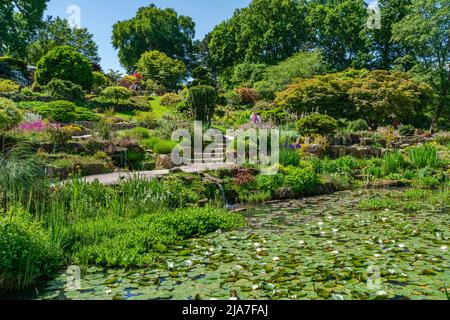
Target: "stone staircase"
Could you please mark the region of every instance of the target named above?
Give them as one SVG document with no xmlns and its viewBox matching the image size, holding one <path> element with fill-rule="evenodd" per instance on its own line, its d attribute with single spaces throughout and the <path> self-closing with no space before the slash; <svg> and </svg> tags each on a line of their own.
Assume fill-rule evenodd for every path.
<svg viewBox="0 0 450 320">
<path fill-rule="evenodd" d="M 189 162 L 192 164 L 209 164 L 222 163 L 226 163 L 226 155 L 227 143 L 225 137 L 223 141 L 216 144 L 214 149 L 213 149 L 209 152 L 195 152 L 195 150 L 193 150 L 192 157 Z"/>
</svg>

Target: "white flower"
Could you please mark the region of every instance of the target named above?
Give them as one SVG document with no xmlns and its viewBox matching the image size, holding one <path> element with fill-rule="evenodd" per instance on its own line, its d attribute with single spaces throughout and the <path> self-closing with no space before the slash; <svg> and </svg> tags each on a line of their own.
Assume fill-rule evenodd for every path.
<svg viewBox="0 0 450 320">
<path fill-rule="evenodd" d="M 174 267 L 174 263 L 172 262 L 167 262 L 167 265 L 169 269 L 173 269 Z"/>
<path fill-rule="evenodd" d="M 319 227 L 320 226 L 323 226 L 325 224 L 322 222 L 318 222 Z"/>
<path fill-rule="evenodd" d="M 242 269 L 244 268 L 240 265 L 236 265 L 235 268 L 238 269 Z"/>
<path fill-rule="evenodd" d="M 385 222 L 388 220 L 388 219 L 384 217 L 383 219 L 382 217 L 382 221 Z"/>
<path fill-rule="evenodd" d="M 329 245 L 333 244 L 333 241 L 327 241 L 328 246 Z"/>
<path fill-rule="evenodd" d="M 262 252 L 264 250 L 261 248 L 257 248 L 256 251 L 258 253 Z"/>
<path fill-rule="evenodd" d="M 390 209 L 386 208 L 385 210 L 386 212 L 390 211 Z"/>
<path fill-rule="evenodd" d="M 106 295 L 107 293 L 108 295 L 112 293 L 112 290 L 110 289 L 106 289 L 105 291 Z"/>
<path fill-rule="evenodd" d="M 378 254 L 374 254 L 374 257 L 378 258 L 379 257 L 382 255 Z"/>
<path fill-rule="evenodd" d="M 185 262 L 186 266 L 190 266 L 189 267 L 193 265 L 193 264 L 192 260 L 188 260 Z"/>
<path fill-rule="evenodd" d="M 273 257 L 273 261 L 276 262 L 276 261 L 280 261 L 280 258 L 278 257 Z"/>
<path fill-rule="evenodd" d="M 447 251 L 448 249 L 448 247 L 446 246 L 442 246 L 439 248 L 443 251 Z"/>
<path fill-rule="evenodd" d="M 405 248 L 405 245 L 403 244 L 399 244 L 398 247 L 401 248 Z"/>
<path fill-rule="evenodd" d="M 254 245 L 253 243 L 254 247 L 258 248 L 259 247 L 261 246 L 260 243 L 254 243 Z"/>
<path fill-rule="evenodd" d="M 380 296 L 383 296 L 387 294 L 387 292 L 383 290 L 381 290 L 376 293 L 376 294 Z"/>
<path fill-rule="evenodd" d="M 257 285 L 253 285 L 252 288 L 252 290 L 256 290 L 260 287 Z"/>
<path fill-rule="evenodd" d="M 301 240 L 300 239 L 299 243 L 302 247 L 305 243 L 305 241 Z"/>
<path fill-rule="evenodd" d="M 267 243 L 267 240 L 265 240 L 261 241 L 265 244 Z"/>
<path fill-rule="evenodd" d="M 325 236 L 326 234 L 327 233 L 323 231 L 319 233 L 322 235 L 320 236 Z"/>
<path fill-rule="evenodd" d="M 334 228 L 336 229 L 332 229 L 333 233 L 337 233 L 338 231 L 338 229 Z"/>
<path fill-rule="evenodd" d="M 337 255 L 339 254 L 339 251 L 335 251 L 331 252 L 332 254 Z"/>
<path fill-rule="evenodd" d="M 210 247 L 209 250 L 210 252 L 214 252 L 215 251 L 214 247 Z"/>
</svg>

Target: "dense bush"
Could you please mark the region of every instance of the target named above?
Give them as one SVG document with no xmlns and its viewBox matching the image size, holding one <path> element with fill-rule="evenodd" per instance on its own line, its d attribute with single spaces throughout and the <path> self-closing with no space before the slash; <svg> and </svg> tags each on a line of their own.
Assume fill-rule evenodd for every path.
<svg viewBox="0 0 450 320">
<path fill-rule="evenodd" d="M 23 117 L 22 112 L 18 109 L 16 104 L 11 100 L 4 98 L 0 97 L 0 130 L 7 130 L 17 125 L 22 121 Z"/>
<path fill-rule="evenodd" d="M 320 180 L 319 177 L 312 167 L 301 168 L 292 166 L 286 167 L 281 171 L 284 173 L 284 186 L 293 188 L 294 192 L 299 195 L 310 195 L 315 194 L 317 188 L 320 184 Z"/>
<path fill-rule="evenodd" d="M 210 86 L 198 86 L 190 88 L 187 100 L 187 105 L 189 106 L 193 116 L 195 120 L 203 121 L 205 123 L 210 123 L 215 110 L 217 98 L 217 94 L 215 88 Z"/>
<path fill-rule="evenodd" d="M 410 136 L 414 135 L 415 131 L 415 127 L 411 125 L 401 125 L 398 130 L 400 135 L 406 136 Z"/>
<path fill-rule="evenodd" d="M 267 122 L 272 122 L 277 124 L 281 124 L 286 122 L 289 117 L 289 114 L 281 108 L 273 108 L 275 109 L 261 111 L 260 114 L 262 121 Z"/>
<path fill-rule="evenodd" d="M 369 127 L 366 121 L 362 119 L 360 119 L 350 122 L 347 128 L 349 131 L 354 132 L 358 132 L 365 131 L 369 130 Z"/>
<path fill-rule="evenodd" d="M 233 74 L 231 80 L 232 87 L 236 87 L 244 85 L 251 86 L 255 83 L 262 80 L 264 76 L 267 65 L 263 64 L 247 63 L 243 63 L 235 66 L 233 70 Z"/>
<path fill-rule="evenodd" d="M 356 70 L 351 69 L 344 72 L 319 76 L 313 78 L 295 82 L 277 95 L 276 101 L 278 105 L 298 113 L 317 111 L 328 114 L 334 117 L 353 119 L 363 118 L 372 129 L 376 129 L 380 123 L 388 123 L 395 120 L 411 124 L 417 118 L 422 116 L 433 95 L 430 87 L 424 83 L 413 81 L 408 74 L 399 72 Z"/>
<path fill-rule="evenodd" d="M 255 89 L 251 88 L 240 87 L 242 88 L 236 88 L 236 92 L 240 97 L 240 99 L 244 104 L 251 105 L 255 104 L 258 100 L 259 99 L 259 95 L 257 91 Z"/>
<path fill-rule="evenodd" d="M 37 113 L 43 117 L 50 120 L 63 123 L 67 123 L 77 121 L 97 121 L 98 117 L 93 112 L 88 109 L 81 107 L 77 107 L 74 103 L 67 101 L 61 100 L 59 101 L 54 101 L 47 103 L 43 104 L 39 104 L 34 107 L 33 111 Z"/>
<path fill-rule="evenodd" d="M 68 81 L 54 78 L 44 88 L 45 92 L 50 95 L 59 99 L 63 99 L 76 100 L 83 98 L 83 91 L 81 86 Z"/>
<path fill-rule="evenodd" d="M 19 91 L 20 85 L 16 83 L 13 81 L 5 79 L 0 79 L 0 93 L 11 93 Z"/>
<path fill-rule="evenodd" d="M 173 93 L 168 93 L 161 96 L 160 103 L 161 105 L 166 106 L 173 106 L 181 102 L 182 101 L 182 97 L 180 95 Z"/>
<path fill-rule="evenodd" d="M 51 241 L 49 236 L 41 225 L 37 222 L 26 212 L 20 209 L 12 208 L 5 214 L 0 214 L 0 246 L 1 250 L 0 269 L 0 292 L 18 289 L 22 289 L 32 284 L 39 277 L 47 277 L 59 267 L 61 263 L 61 254 L 59 250 Z"/>
<path fill-rule="evenodd" d="M 98 71 L 94 71 L 93 74 L 93 84 L 92 89 L 97 92 L 102 90 L 109 86 L 111 83 L 110 79 L 103 73 Z"/>
<path fill-rule="evenodd" d="M 297 127 L 300 134 L 303 135 L 308 136 L 316 134 L 327 135 L 334 133 L 337 128 L 337 121 L 333 118 L 329 116 L 320 114 L 312 114 L 307 116 L 300 119 L 297 123 Z"/>
<path fill-rule="evenodd" d="M 170 154 L 175 147 L 176 147 L 178 143 L 173 141 L 160 141 L 156 143 L 153 148 L 153 151 L 158 154 Z"/>
<path fill-rule="evenodd" d="M 187 238 L 202 236 L 217 230 L 225 231 L 244 226 L 244 220 L 241 215 L 228 212 L 222 209 L 206 208 L 194 208 L 190 209 L 182 209 L 158 214 L 142 215 L 135 218 L 126 220 L 115 217 L 91 220 L 74 225 L 72 229 L 76 242 L 71 246 L 73 253 L 73 263 L 79 263 L 84 262 L 107 266 L 128 267 L 147 265 L 157 255 L 167 250 L 178 242 Z"/>
<path fill-rule="evenodd" d="M 162 52 L 154 50 L 143 53 L 137 64 L 137 71 L 143 76 L 145 80 L 152 80 L 158 84 L 163 86 L 168 89 L 175 89 L 178 85 L 186 76 L 186 65 L 181 61 L 173 59 Z"/>
<path fill-rule="evenodd" d="M 93 84 L 92 66 L 90 61 L 71 47 L 67 46 L 60 46 L 62 47 L 57 47 L 48 52 L 45 56 L 41 58 L 37 64 L 37 67 L 35 75 L 36 82 L 40 85 L 46 85 L 53 79 L 57 79 L 66 80 L 81 86 L 84 89 L 90 89 Z"/>
<path fill-rule="evenodd" d="M 125 101 L 129 99 L 132 95 L 131 91 L 124 87 L 120 86 L 110 86 L 112 87 L 105 88 L 101 93 L 101 97 L 107 100 L 115 102 L 117 104 L 121 101 Z"/>
</svg>

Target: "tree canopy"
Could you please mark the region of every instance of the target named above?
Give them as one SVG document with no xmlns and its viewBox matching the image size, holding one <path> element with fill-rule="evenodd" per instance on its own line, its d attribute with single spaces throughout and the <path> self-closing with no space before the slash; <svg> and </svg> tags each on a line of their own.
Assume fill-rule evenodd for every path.
<svg viewBox="0 0 450 320">
<path fill-rule="evenodd" d="M 27 0 L 1 0 L 0 5 L 0 55 L 4 55 L 6 54 L 22 58 L 25 58 L 26 46 L 36 30 L 41 24 L 44 11 L 46 10 L 48 0 L 35 0 L 31 1 Z"/>
<path fill-rule="evenodd" d="M 36 64 L 39 59 L 52 49 L 55 47 L 67 45 L 72 47 L 86 57 L 93 63 L 100 63 L 100 58 L 98 54 L 98 46 L 93 39 L 93 35 L 85 28 L 70 28 L 66 19 L 48 17 L 28 47 L 28 62 L 31 64 Z"/>
<path fill-rule="evenodd" d="M 174 59 L 180 60 L 187 64 L 191 61 L 193 52 L 193 39 L 195 35 L 195 24 L 190 17 L 179 15 L 172 9 L 161 9 L 152 4 L 146 7 L 141 7 L 138 11 L 135 17 L 128 20 L 117 22 L 113 27 L 112 43 L 114 47 L 119 50 L 119 59 L 121 63 L 127 71 L 132 72 L 136 70 L 136 65 L 144 52 L 155 50 L 162 52 Z"/>
</svg>

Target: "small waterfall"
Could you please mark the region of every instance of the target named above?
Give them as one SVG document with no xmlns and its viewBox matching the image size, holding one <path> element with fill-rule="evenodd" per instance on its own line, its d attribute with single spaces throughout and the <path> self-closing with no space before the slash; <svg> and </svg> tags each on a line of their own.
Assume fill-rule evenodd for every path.
<svg viewBox="0 0 450 320">
<path fill-rule="evenodd" d="M 223 201 L 225 210 L 226 209 L 230 209 L 231 207 L 231 206 L 228 202 L 226 198 L 226 195 L 223 187 L 222 184 L 218 183 L 215 184 L 218 186 L 218 187 L 221 193 L 221 194 Z"/>
</svg>

